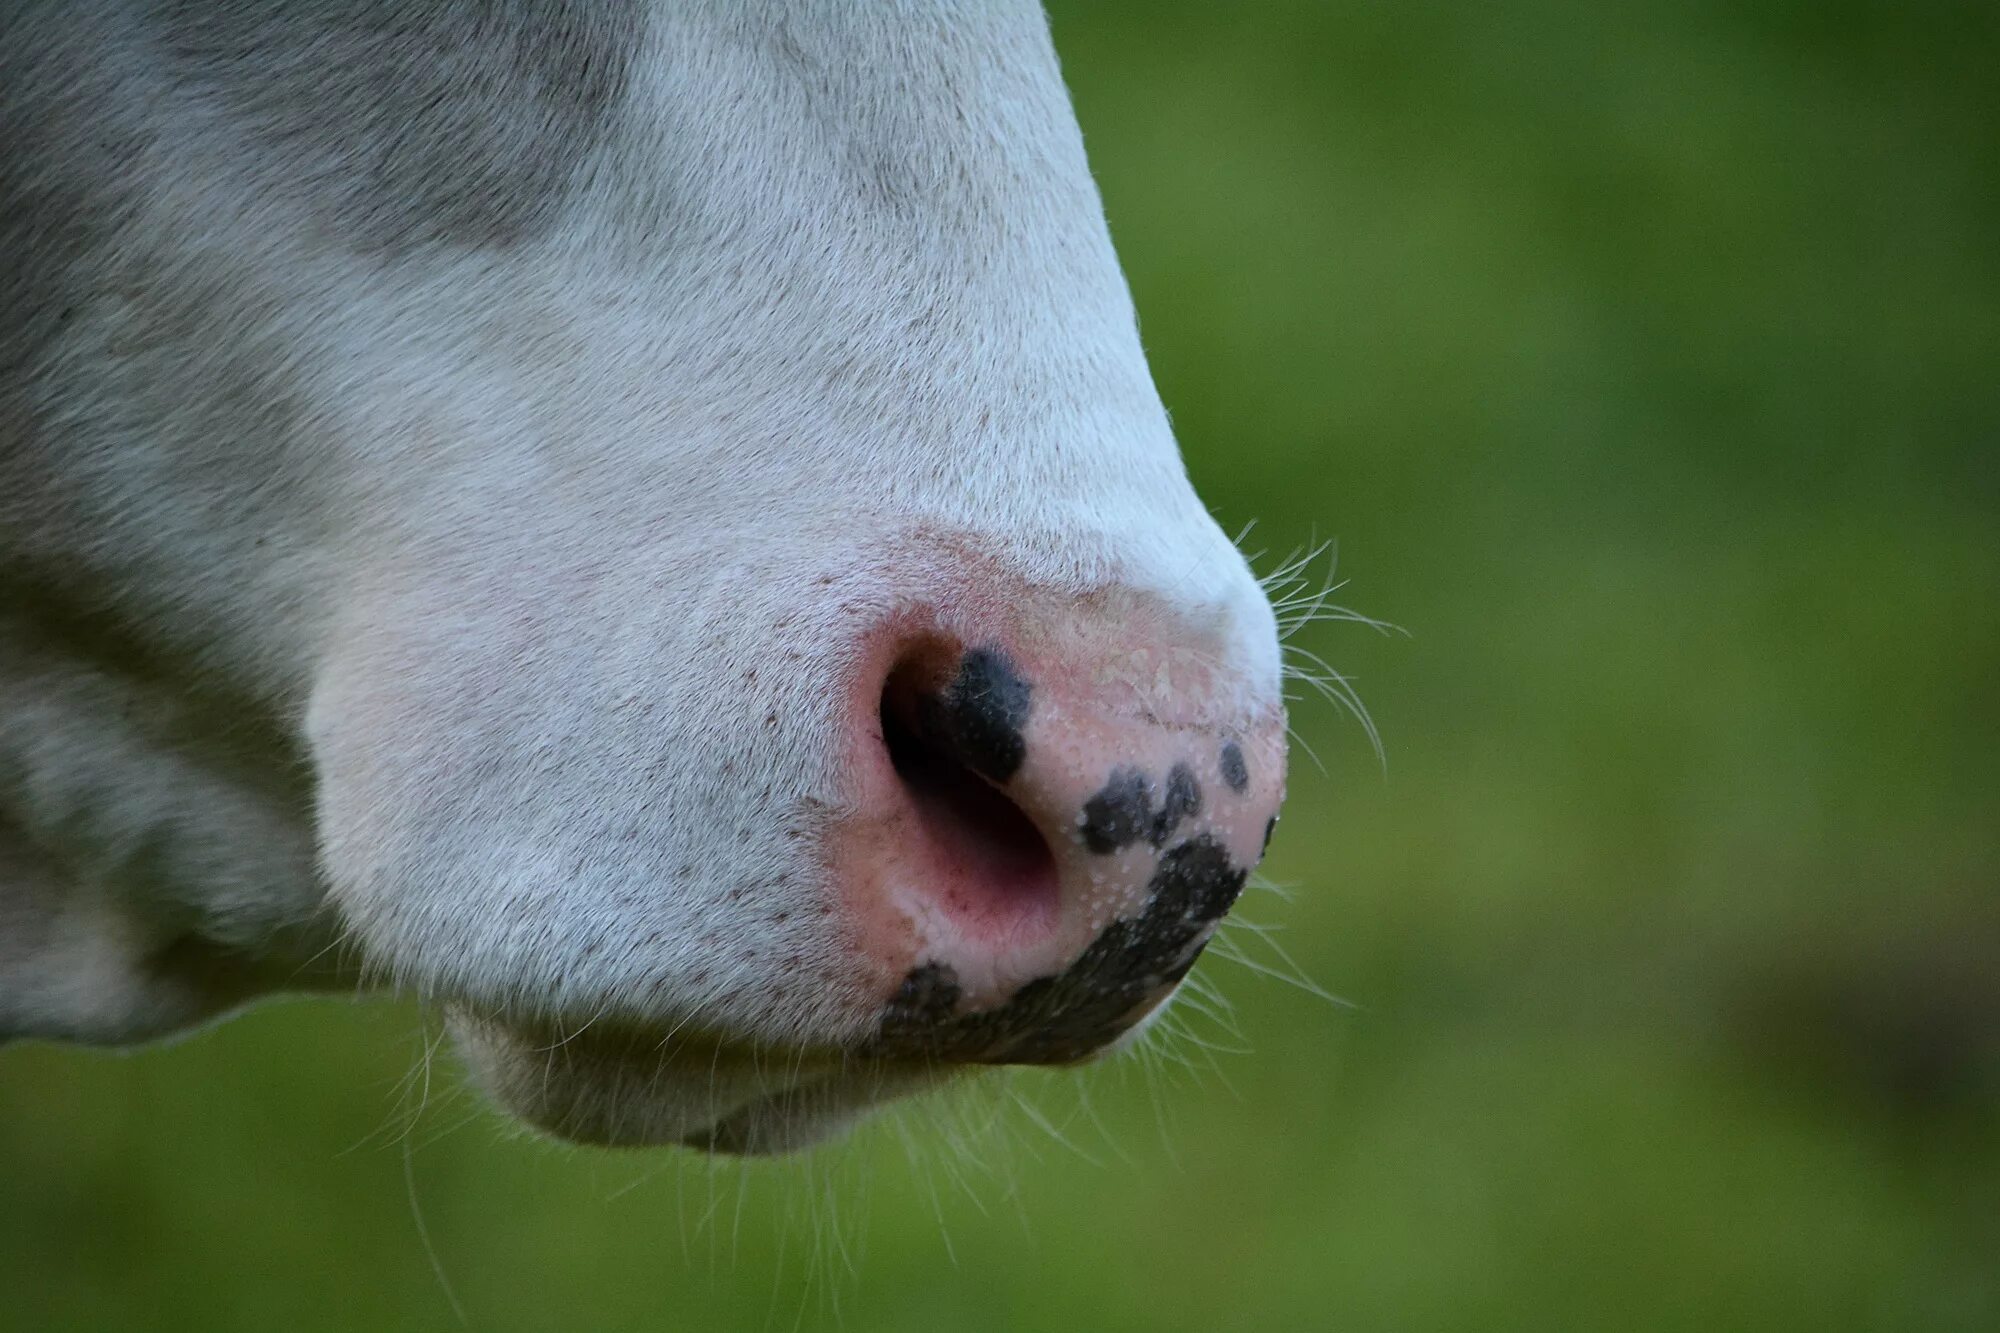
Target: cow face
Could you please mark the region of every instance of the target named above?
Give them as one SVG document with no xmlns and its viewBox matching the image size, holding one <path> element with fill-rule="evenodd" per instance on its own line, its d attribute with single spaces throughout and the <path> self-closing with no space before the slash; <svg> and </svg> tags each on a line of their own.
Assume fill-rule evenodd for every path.
<svg viewBox="0 0 2000 1333">
<path fill-rule="evenodd" d="M 219 81 L 183 133 L 202 151 L 155 166 L 132 231 L 160 253 L 142 278 L 191 288 L 172 332 L 194 394 L 230 360 L 197 341 L 239 328 L 237 378 L 286 407 L 222 436 L 162 408 L 158 437 L 206 465 L 201 495 L 169 497 L 133 549 L 164 552 L 136 575 L 155 603 L 205 607 L 199 660 L 235 671 L 313 781 L 294 818 L 315 846 L 321 906 L 367 974 L 439 1003 L 477 1076 L 514 1113 L 567 1138 L 775 1152 L 823 1137 L 882 1100 L 983 1064 L 1082 1062 L 1141 1026 L 1183 978 L 1260 855 L 1284 789 L 1277 639 L 1267 599 L 1190 489 L 1153 387 L 1040 14 L 998 5 L 918 19 L 683 7 L 633 16 L 618 45 L 566 39 L 529 64 L 537 91 L 595 88 L 582 119 L 502 98 L 497 141 L 563 170 L 504 180 L 543 196 L 484 211 L 427 176 L 385 202 L 402 146 L 465 120 L 463 105 L 428 95 L 386 129 L 358 111 L 356 160 L 301 177 L 297 134 L 268 141 L 273 91 L 303 77 L 272 31 L 246 46 L 203 32 L 165 49 L 249 50 L 234 73 L 212 51 L 184 77 Z M 222 523 L 223 568 L 193 569 L 173 528 Z M 111 388 L 157 408 L 163 369 L 122 367 Z M 199 248 L 173 173 L 209 170 Z M 90 318 L 146 322 L 160 301 L 124 296 Z M 223 167 L 215 134 L 246 144 L 241 169 Z M 548 27 L 503 35 L 539 51 Z"/>
</svg>

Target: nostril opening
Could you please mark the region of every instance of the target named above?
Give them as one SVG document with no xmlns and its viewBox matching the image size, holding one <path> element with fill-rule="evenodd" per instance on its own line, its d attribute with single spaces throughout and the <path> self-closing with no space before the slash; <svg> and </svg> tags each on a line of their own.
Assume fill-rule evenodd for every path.
<svg viewBox="0 0 2000 1333">
<path fill-rule="evenodd" d="M 881 734 L 890 762 L 916 813 L 919 830 L 932 851 L 937 882 L 916 887 L 948 907 L 961 921 L 1005 935 L 1053 923 L 1058 903 L 1058 878 L 1054 856 L 1038 828 L 1012 800 L 951 752 L 923 722 L 926 700 L 935 701 L 939 677 L 934 650 L 908 655 L 891 673 L 884 687 L 880 707 Z"/>
</svg>

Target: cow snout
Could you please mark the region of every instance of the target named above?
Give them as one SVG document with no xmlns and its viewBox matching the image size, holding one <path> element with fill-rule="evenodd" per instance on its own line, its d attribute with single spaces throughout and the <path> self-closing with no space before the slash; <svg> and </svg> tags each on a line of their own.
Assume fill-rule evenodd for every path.
<svg viewBox="0 0 2000 1333">
<path fill-rule="evenodd" d="M 1081 627 L 1018 626 L 993 634 L 926 629 L 896 637 L 873 701 L 852 727 L 853 770 L 865 776 L 836 859 L 836 880 L 885 983 L 878 1026 L 865 1045 L 870 1057 L 952 1063 L 1064 1064 L 1097 1054 L 1161 1003 L 1189 971 L 1260 858 L 1284 794 L 1284 723 L 1274 690 L 1230 667 L 1225 638 L 1159 617 L 1127 616 Z"/>
</svg>

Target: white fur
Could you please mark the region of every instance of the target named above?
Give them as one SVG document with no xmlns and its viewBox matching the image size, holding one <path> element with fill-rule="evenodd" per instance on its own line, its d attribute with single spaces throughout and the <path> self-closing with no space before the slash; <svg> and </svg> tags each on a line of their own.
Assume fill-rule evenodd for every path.
<svg viewBox="0 0 2000 1333">
<path fill-rule="evenodd" d="M 0 612 L 0 1034 L 122 1041 L 166 1031 L 272 985 L 341 982 L 355 965 L 472 1013 L 548 1023 L 554 1032 L 609 1019 L 785 1048 L 854 1038 L 875 1012 L 827 915 L 814 838 L 840 816 L 835 678 L 865 628 L 975 567 L 1052 596 L 1128 588 L 1222 631 L 1245 698 L 1274 698 L 1279 667 L 1268 604 L 1189 486 L 1156 395 L 1041 15 L 1029 4 L 971 0 L 959 6 L 663 6 L 647 17 L 615 127 L 544 230 L 511 244 L 360 252 L 316 224 L 247 152 L 229 109 L 164 87 L 139 27 L 106 22 L 91 69 L 145 115 L 152 139 L 129 165 L 138 209 L 88 262 L 92 290 L 0 421 Z M 353 943 L 308 966 L 341 933 Z"/>
</svg>

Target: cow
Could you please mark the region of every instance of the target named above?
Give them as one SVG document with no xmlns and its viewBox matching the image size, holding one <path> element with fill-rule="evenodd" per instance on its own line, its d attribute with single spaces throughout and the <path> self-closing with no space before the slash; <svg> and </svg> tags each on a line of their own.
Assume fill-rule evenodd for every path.
<svg viewBox="0 0 2000 1333">
<path fill-rule="evenodd" d="M 1028 0 L 15 0 L 0 21 L 0 1037 L 120 1045 L 171 1037 L 272 993 L 394 988 L 441 1012 L 471 1076 L 512 1116 L 569 1141 L 776 1154 L 835 1136 L 881 1103 L 995 1064 L 1076 1065 L 1135 1040 L 1184 978 L 1266 848 L 1286 784 L 1280 648 L 1270 600 L 1193 491 L 1152 379 L 1042 11 Z"/>
</svg>

